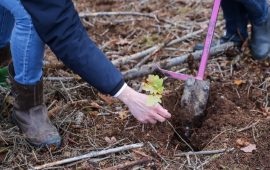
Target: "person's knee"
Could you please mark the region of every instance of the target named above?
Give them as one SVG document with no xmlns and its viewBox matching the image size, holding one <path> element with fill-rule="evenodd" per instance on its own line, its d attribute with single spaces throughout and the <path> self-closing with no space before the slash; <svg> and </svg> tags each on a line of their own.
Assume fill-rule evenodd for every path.
<svg viewBox="0 0 270 170">
<path fill-rule="evenodd" d="M 14 1 L 13 4 L 14 5 L 11 9 L 7 9 L 10 11 L 13 16 L 15 20 L 16 25 L 19 26 L 19 25 L 22 26 L 28 26 L 33 25 L 32 23 L 32 19 L 30 15 L 25 9 L 21 3 L 20 1 Z"/>
<path fill-rule="evenodd" d="M 15 21 L 16 25 L 27 26 L 32 25 L 32 20 L 30 15 L 25 11 L 24 12 L 22 11 L 20 12 L 16 12 L 16 15 L 14 15 L 15 19 Z"/>
</svg>

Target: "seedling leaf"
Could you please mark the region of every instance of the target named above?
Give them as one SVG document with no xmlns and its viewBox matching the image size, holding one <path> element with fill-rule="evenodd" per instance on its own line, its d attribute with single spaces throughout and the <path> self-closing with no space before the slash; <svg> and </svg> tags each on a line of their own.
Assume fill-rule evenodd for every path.
<svg viewBox="0 0 270 170">
<path fill-rule="evenodd" d="M 157 104 L 157 103 L 161 103 L 161 97 L 163 96 L 159 95 L 148 95 L 147 101 L 147 105 L 149 106 L 153 106 Z"/>
<path fill-rule="evenodd" d="M 159 76 L 155 75 L 149 75 L 147 79 L 147 83 L 144 83 L 142 88 L 144 88 L 142 89 L 151 93 L 149 94 L 162 94 L 164 89 L 163 84 L 163 79 L 159 78 Z"/>
<path fill-rule="evenodd" d="M 147 105 L 149 106 L 153 106 L 159 103 L 161 103 L 161 99 L 164 88 L 163 85 L 163 79 L 156 75 L 149 75 L 146 83 L 143 83 L 143 85 L 142 89 L 148 92 L 149 92 L 149 94 L 147 100 Z"/>
</svg>

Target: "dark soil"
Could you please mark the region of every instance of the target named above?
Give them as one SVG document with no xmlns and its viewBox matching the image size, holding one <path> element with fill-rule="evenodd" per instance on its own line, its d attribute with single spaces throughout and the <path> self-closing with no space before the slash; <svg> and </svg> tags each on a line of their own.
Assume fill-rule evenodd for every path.
<svg viewBox="0 0 270 170">
<path fill-rule="evenodd" d="M 217 148 L 222 148 L 231 147 L 240 148 L 237 144 L 237 139 L 244 139 L 249 142 L 256 144 L 257 150 L 250 153 L 244 153 L 243 151 L 237 150 L 229 154 L 226 154 L 207 165 L 206 167 L 210 169 L 215 169 L 219 168 L 224 169 L 270 169 L 270 157 L 269 153 L 270 149 L 269 135 L 270 127 L 269 111 L 265 112 L 262 105 L 259 101 L 263 100 L 268 103 L 270 97 L 264 96 L 270 92 L 269 84 L 264 91 L 263 91 L 252 84 L 258 81 L 258 77 L 254 77 L 255 74 L 260 77 L 264 77 L 269 80 L 269 75 L 264 75 L 268 67 L 263 64 L 252 64 L 250 63 L 235 73 L 242 76 L 245 73 L 249 73 L 255 65 L 257 70 L 250 75 L 249 74 L 245 75 L 247 83 L 242 84 L 239 86 L 233 83 L 234 82 L 229 79 L 211 83 L 210 95 L 206 112 L 206 116 L 204 121 L 202 127 L 195 129 L 190 139 L 190 144 L 200 150 L 209 150 Z M 179 127 L 178 132 L 183 135 L 182 129 L 186 122 L 187 117 L 183 117 L 182 109 L 180 105 L 181 93 L 182 88 L 178 89 L 180 90 L 165 97 L 164 102 L 165 107 L 169 109 L 170 112 L 174 113 L 173 121 L 176 128 Z M 259 121 L 258 125 L 254 127 L 241 132 L 236 131 L 257 121 Z M 233 78 L 237 79 L 241 77 L 234 76 Z M 175 138 L 181 142 L 181 139 Z M 185 146 L 182 150 L 186 148 Z"/>
</svg>

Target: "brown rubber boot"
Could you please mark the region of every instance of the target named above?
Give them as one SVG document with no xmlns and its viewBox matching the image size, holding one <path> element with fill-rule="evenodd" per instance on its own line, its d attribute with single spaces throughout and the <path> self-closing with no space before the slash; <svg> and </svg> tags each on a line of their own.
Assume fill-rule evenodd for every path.
<svg viewBox="0 0 270 170">
<path fill-rule="evenodd" d="M 14 109 L 12 114 L 12 118 L 14 122 L 18 126 L 28 142 L 32 145 L 36 147 L 53 146 L 59 147 L 61 143 L 61 138 L 55 126 L 51 122 L 48 117 L 47 107 L 43 103 L 43 86 L 42 79 L 35 85 L 23 85 L 19 83 L 14 80 L 14 69 L 11 63 L 9 66 L 9 75 L 11 83 L 12 89 L 12 93 L 15 99 L 14 104 Z"/>
<path fill-rule="evenodd" d="M 10 46 L 8 43 L 8 45 L 2 48 L 0 48 L 0 67 L 6 66 L 11 63 L 11 57 Z"/>
</svg>

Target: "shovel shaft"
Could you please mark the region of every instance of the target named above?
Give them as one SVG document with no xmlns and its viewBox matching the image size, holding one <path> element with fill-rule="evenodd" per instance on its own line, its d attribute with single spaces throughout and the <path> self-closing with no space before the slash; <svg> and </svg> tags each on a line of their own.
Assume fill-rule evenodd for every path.
<svg viewBox="0 0 270 170">
<path fill-rule="evenodd" d="M 165 76 L 172 78 L 186 81 L 188 79 L 194 77 L 186 74 L 177 73 L 172 71 L 170 71 L 166 70 L 161 68 L 157 65 L 156 64 L 157 69 L 162 72 Z"/>
<path fill-rule="evenodd" d="M 196 79 L 203 80 L 207 63 L 207 62 L 209 55 L 212 41 L 216 24 L 218 16 L 220 5 L 221 4 L 221 0 L 215 0 L 211 16 L 210 23 L 209 23 L 207 35 L 205 40 L 203 52 L 202 56 L 198 73 Z"/>
</svg>

